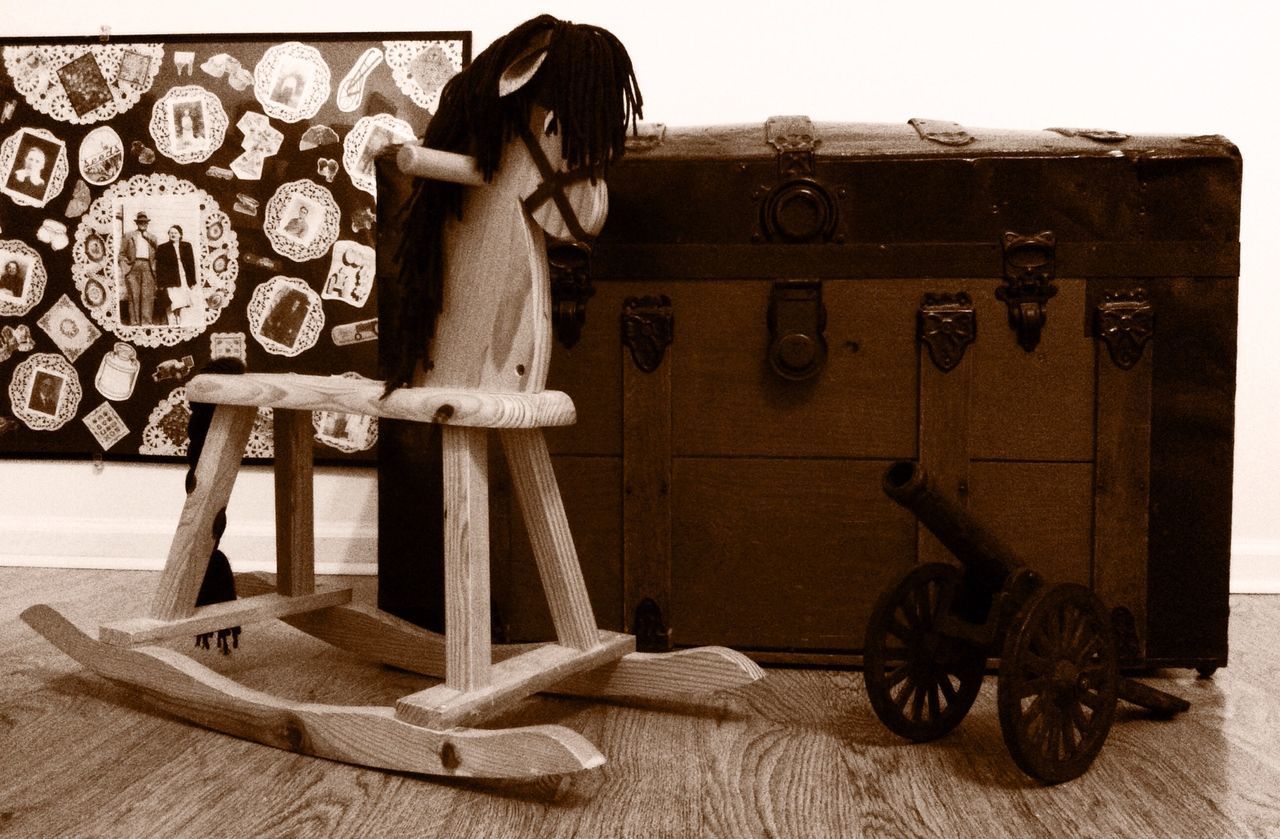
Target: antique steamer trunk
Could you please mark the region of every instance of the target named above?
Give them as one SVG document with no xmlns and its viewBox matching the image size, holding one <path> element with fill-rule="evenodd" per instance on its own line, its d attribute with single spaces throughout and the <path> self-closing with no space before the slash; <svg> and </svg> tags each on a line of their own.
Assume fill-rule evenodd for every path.
<svg viewBox="0 0 1280 839">
<path fill-rule="evenodd" d="M 775 661 L 856 661 L 871 603 L 913 563 L 945 558 L 945 550 L 879 490 L 881 474 L 893 459 L 919 459 L 948 490 L 1050 580 L 1088 583 L 1116 610 L 1129 662 L 1212 668 L 1226 663 L 1239 211 L 1241 159 L 1223 137 L 1149 137 L 1094 130 L 990 131 L 923 119 L 900 125 L 829 124 L 782 116 L 757 125 L 649 130 L 610 174 L 611 216 L 588 262 L 575 253 L 555 254 L 558 345 L 548 386 L 570 393 L 580 422 L 548 436 L 600 624 L 635 631 L 648 648 L 724 643 Z M 499 479 L 494 498 L 495 589 L 501 629 L 511 641 L 546 637 L 550 630 L 537 579 L 519 517 Z M 403 592 L 421 559 L 388 542 L 382 556 L 383 589 Z M 383 453 L 402 465 L 381 490 L 405 498 L 404 459 L 389 441 Z"/>
</svg>

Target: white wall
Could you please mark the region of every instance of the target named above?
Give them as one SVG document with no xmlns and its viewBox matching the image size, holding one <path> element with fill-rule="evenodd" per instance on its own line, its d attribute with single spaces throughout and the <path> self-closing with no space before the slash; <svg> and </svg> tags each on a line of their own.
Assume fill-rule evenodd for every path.
<svg viewBox="0 0 1280 839">
<path fill-rule="evenodd" d="M 614 4 L 576 0 L 540 2 L 401 2 L 322 4 L 309 0 L 222 0 L 216 3 L 97 3 L 86 0 L 0 0 L 0 25 L 5 35 L 86 34 L 108 24 L 116 33 L 472 30 L 476 50 L 539 11 L 607 27 L 620 37 L 632 55 L 646 100 L 646 118 L 671 124 L 763 121 L 768 115 L 804 113 L 816 119 L 899 123 L 913 116 L 952 119 L 968 126 L 1039 128 L 1056 125 L 1102 127 L 1133 132 L 1224 133 L 1244 152 L 1245 168 L 1233 574 L 1236 589 L 1280 588 L 1280 438 L 1269 425 L 1280 416 L 1280 390 L 1274 373 L 1280 353 L 1280 330 L 1269 322 L 1280 309 L 1273 242 L 1280 215 L 1280 159 L 1273 80 L 1280 76 L 1280 13 L 1267 2 L 1080 2 L 1045 4 L 975 0 L 965 3 L 881 2 L 703 3 L 650 0 Z M 2 554 L 49 552 L 50 534 L 87 515 L 90 522 L 55 541 L 70 551 L 156 558 L 182 500 L 180 468 L 110 464 L 98 475 L 89 464 L 0 462 Z M 330 534 L 321 541 L 321 561 L 371 562 L 376 489 L 368 472 L 323 470 L 319 516 Z M 229 517 L 248 540 L 269 538 L 270 476 L 261 472 L 242 477 Z M 95 548 L 93 533 L 122 533 Z M 129 536 L 135 519 L 144 536 Z"/>
</svg>

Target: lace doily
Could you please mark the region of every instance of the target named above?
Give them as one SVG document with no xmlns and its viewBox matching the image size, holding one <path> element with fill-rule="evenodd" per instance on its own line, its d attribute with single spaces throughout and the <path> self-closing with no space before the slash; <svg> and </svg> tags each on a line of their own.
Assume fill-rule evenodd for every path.
<svg viewBox="0 0 1280 839">
<path fill-rule="evenodd" d="M 179 386 L 153 408 L 143 431 L 139 454 L 179 457 L 186 457 L 189 445 L 188 429 L 191 413 L 184 386 Z M 254 425 L 250 433 L 244 456 L 248 458 L 270 458 L 273 454 L 273 434 L 271 408 L 262 407 L 257 409 Z"/>
<path fill-rule="evenodd" d="M 319 51 L 311 46 L 293 41 L 270 47 L 254 69 L 254 94 L 268 116 L 292 123 L 313 117 L 330 96 L 330 68 Z"/>
<path fill-rule="evenodd" d="M 228 118 L 219 98 L 213 93 L 198 85 L 185 85 L 172 88 L 154 104 L 149 127 L 149 131 L 158 151 L 180 164 L 204 162 L 223 144 L 228 126 Z"/>
<path fill-rule="evenodd" d="M 130 110 L 151 87 L 162 65 L 164 51 L 161 43 L 131 43 L 127 44 L 51 44 L 7 46 L 3 50 L 3 61 L 16 89 L 34 109 L 59 121 L 75 124 L 89 124 L 112 119 Z"/>
<path fill-rule="evenodd" d="M 437 40 L 433 41 L 384 41 L 385 59 L 400 90 L 420 107 L 434 113 L 439 104 L 441 90 L 446 82 L 462 68 L 462 42 L 458 40 Z"/>
<path fill-rule="evenodd" d="M 341 211 L 330 190 L 308 179 L 302 179 L 281 185 L 270 198 L 264 212 L 263 229 L 275 252 L 296 262 L 303 262 L 323 256 L 333 245 L 339 235 Z"/>
<path fill-rule="evenodd" d="M 378 438 L 378 425 L 377 418 L 372 416 L 334 411 L 312 411 L 312 421 L 316 440 L 326 445 L 346 453 L 370 450 L 376 443 Z M 343 378 L 369 381 L 368 377 L 352 371 L 341 374 Z"/>
<path fill-rule="evenodd" d="M 3 272 L 10 262 L 16 262 L 20 273 L 24 276 L 23 295 L 19 297 L 0 293 L 0 316 L 25 316 L 43 297 L 47 282 L 47 273 L 40 254 L 23 241 L 0 239 L 0 272 Z"/>
<path fill-rule="evenodd" d="M 169 175 L 153 173 L 118 182 L 92 203 L 77 227 L 72 252 L 72 277 L 91 316 L 105 329 L 125 341 L 147 347 L 172 346 L 200 335 L 215 321 L 234 296 L 239 267 L 238 237 L 226 215 L 211 196 L 188 181 Z M 178 326 L 162 324 L 148 325 L 124 324 L 121 314 L 121 280 L 116 256 L 119 252 L 118 240 L 123 233 L 124 220 L 119 215 L 126 202 L 136 204 L 152 198 L 161 203 L 175 199 L 183 197 L 200 216 L 205 231 L 198 237 L 186 230 L 201 269 L 200 278 L 205 300 L 203 324 Z M 211 229 L 219 234 L 216 239 L 209 236 Z"/>
<path fill-rule="evenodd" d="M 381 150 L 391 143 L 413 143 L 417 140 L 413 127 L 408 123 L 389 114 L 383 113 L 360 118 L 343 140 L 343 165 L 355 186 L 371 195 L 376 195 L 376 181 L 375 160 Z"/>
<path fill-rule="evenodd" d="M 325 320 L 320 295 L 303 280 L 277 275 L 255 288 L 247 308 L 247 314 L 251 333 L 263 348 L 275 355 L 296 356 L 315 345 L 322 331 Z"/>
<path fill-rule="evenodd" d="M 69 172 L 69 166 L 65 142 L 46 129 L 23 127 L 0 143 L 0 191 L 9 196 L 15 203 L 23 206 L 44 207 L 61 192 Z M 24 158 L 30 148 L 38 148 L 46 159 L 45 168 L 47 172 L 43 188 L 32 185 L 30 180 L 19 182 L 14 168 L 20 171 L 25 167 L 24 161 L 18 160 L 20 152 Z"/>
<path fill-rule="evenodd" d="M 68 295 L 63 294 L 46 313 L 41 316 L 37 322 L 38 326 L 47 333 L 69 361 L 74 362 L 95 342 L 101 337 L 101 333 L 70 299 Z"/>
<path fill-rule="evenodd" d="M 15 416 L 32 430 L 47 431 L 59 429 L 75 416 L 82 396 L 82 391 L 77 372 L 62 355 L 48 353 L 35 353 L 16 366 L 8 391 L 11 408 Z"/>
</svg>

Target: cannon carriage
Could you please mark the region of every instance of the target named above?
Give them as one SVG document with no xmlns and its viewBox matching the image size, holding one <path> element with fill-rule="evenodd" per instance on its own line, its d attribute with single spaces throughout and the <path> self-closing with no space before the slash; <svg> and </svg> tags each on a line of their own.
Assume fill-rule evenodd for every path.
<svg viewBox="0 0 1280 839">
<path fill-rule="evenodd" d="M 878 598 L 867 624 L 863 673 L 869 698 L 877 717 L 894 733 L 919 743 L 945 736 L 963 720 L 979 694 L 989 658 L 999 658 L 997 703 L 1002 736 L 1016 764 L 1027 774 L 1045 783 L 1061 783 L 1084 773 L 1101 750 L 1115 717 L 1117 702 L 1122 699 L 1165 717 L 1189 709 L 1189 702 L 1122 675 L 1115 626 L 1124 623 L 1122 612 L 1111 613 L 1091 589 L 1075 583 L 1049 584 L 959 505 L 939 491 L 921 465 L 905 461 L 891 465 L 882 479 L 886 495 L 913 513 L 959 562 L 918 564 Z"/>
</svg>

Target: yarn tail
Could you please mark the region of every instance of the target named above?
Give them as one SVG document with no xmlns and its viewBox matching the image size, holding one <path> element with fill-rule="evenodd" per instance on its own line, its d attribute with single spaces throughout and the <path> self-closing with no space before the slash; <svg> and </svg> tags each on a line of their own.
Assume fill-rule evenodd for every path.
<svg viewBox="0 0 1280 839">
<path fill-rule="evenodd" d="M 226 526 L 226 516 L 224 508 L 217 515 L 213 525 L 214 545 L 196 601 L 197 606 L 236 600 L 236 594 L 234 578 L 228 558 L 217 546 Z M 215 406 L 207 403 L 191 403 L 188 430 L 189 443 L 187 457 L 189 466 L 186 482 L 188 495 L 196 488 L 196 469 L 212 422 Z M 218 649 L 227 656 L 233 648 L 238 648 L 241 626 L 233 626 L 195 636 L 196 646 L 208 650 L 215 639 Z M 245 372 L 245 365 L 236 358 L 218 358 L 202 369 L 201 373 L 239 374 Z"/>
</svg>

